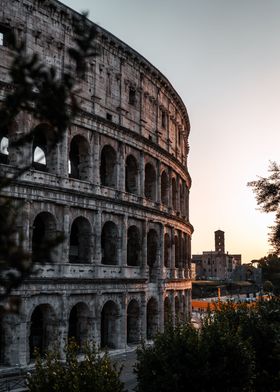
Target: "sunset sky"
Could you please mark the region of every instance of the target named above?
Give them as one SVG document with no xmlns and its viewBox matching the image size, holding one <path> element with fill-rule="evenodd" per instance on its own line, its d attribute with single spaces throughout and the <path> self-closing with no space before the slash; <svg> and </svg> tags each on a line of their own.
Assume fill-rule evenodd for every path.
<svg viewBox="0 0 280 392">
<path fill-rule="evenodd" d="M 188 167 L 193 181 L 190 203 L 190 220 L 195 229 L 192 242 L 192 254 L 214 249 L 214 231 L 218 229 L 224 230 L 226 235 L 226 249 L 231 253 L 241 253 L 243 262 L 262 257 L 270 250 L 267 240 L 268 227 L 273 221 L 273 215 L 267 215 L 258 211 L 252 190 L 247 187 L 247 182 L 266 175 L 270 160 L 280 161 L 280 0 L 88 0 L 63 0 L 63 3 L 78 11 L 89 10 L 90 19 L 128 44 L 145 57 L 166 76 L 185 102 L 191 121 L 190 150 Z"/>
</svg>

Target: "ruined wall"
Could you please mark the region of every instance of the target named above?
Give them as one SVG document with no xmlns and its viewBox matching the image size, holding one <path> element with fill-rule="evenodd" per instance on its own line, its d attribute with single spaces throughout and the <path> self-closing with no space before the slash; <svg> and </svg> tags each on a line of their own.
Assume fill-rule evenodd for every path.
<svg viewBox="0 0 280 392">
<path fill-rule="evenodd" d="M 138 343 L 140 338 L 151 339 L 157 330 L 163 330 L 167 303 L 174 318 L 186 319 L 190 311 L 190 263 L 192 227 L 189 221 L 189 191 L 191 182 L 187 167 L 189 120 L 184 104 L 167 79 L 144 58 L 108 32 L 98 27 L 101 55 L 88 61 L 86 80 L 80 82 L 80 96 L 83 112 L 65 132 L 61 141 L 54 151 L 48 152 L 48 142 L 51 138 L 52 129 L 46 124 L 40 124 L 29 115 L 20 114 L 15 124 L 16 133 L 23 134 L 36 127 L 40 127 L 42 137 L 16 150 L 5 147 L 9 140 L 10 134 L 0 135 L 0 172 L 14 173 L 20 163 L 30 164 L 31 168 L 4 192 L 22 204 L 22 212 L 18 219 L 18 227 L 24 234 L 26 249 L 30 251 L 37 271 L 15 294 L 22 297 L 21 315 L 0 319 L 1 341 L 0 362 L 6 365 L 25 365 L 32 361 L 32 350 L 36 346 L 43 352 L 56 342 L 62 347 L 67 337 L 74 336 L 80 343 L 91 338 L 99 344 L 114 349 Z M 8 74 L 12 52 L 5 44 L 5 34 L 11 28 L 25 43 L 28 51 L 39 53 L 47 64 L 55 66 L 60 73 L 70 62 L 66 52 L 73 42 L 72 10 L 53 0 L 0 0 L 0 100 L 11 87 Z M 58 232 L 62 232 L 66 239 L 51 255 L 53 263 L 43 260 L 38 250 L 41 242 Z M 12 327 L 13 335 L 8 332 Z"/>
</svg>

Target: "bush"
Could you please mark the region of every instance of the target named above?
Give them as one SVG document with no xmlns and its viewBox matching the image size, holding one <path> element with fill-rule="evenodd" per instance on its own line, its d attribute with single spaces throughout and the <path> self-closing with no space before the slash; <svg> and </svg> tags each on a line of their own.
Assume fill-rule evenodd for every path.
<svg viewBox="0 0 280 392">
<path fill-rule="evenodd" d="M 89 344 L 84 347 L 84 357 L 82 361 L 78 360 L 79 347 L 74 341 L 70 341 L 65 349 L 66 355 L 66 361 L 62 362 L 57 351 L 53 351 L 46 354 L 45 358 L 41 358 L 37 354 L 35 364 L 35 371 L 28 376 L 27 384 L 29 392 L 124 392 L 124 386 L 119 377 L 122 369 L 117 369 L 116 365 L 111 363 L 107 354 L 102 355 L 96 348 L 94 344 Z"/>
<path fill-rule="evenodd" d="M 225 391 L 230 392 L 244 391 L 265 392 L 280 391 L 280 301 L 275 298 L 268 302 L 261 302 L 250 308 L 245 305 L 226 304 L 206 317 L 200 331 L 196 330 L 189 324 L 177 326 L 173 329 L 170 325 L 164 333 L 157 336 L 153 346 L 148 347 L 144 345 L 138 350 L 138 362 L 135 368 L 138 380 L 138 392 L 152 392 L 160 390 L 162 392 L 183 392 Z"/>
</svg>

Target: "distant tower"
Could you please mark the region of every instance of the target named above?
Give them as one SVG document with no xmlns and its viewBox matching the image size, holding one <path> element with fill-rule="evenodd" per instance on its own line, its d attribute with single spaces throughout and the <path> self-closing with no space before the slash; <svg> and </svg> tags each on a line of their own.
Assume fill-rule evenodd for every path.
<svg viewBox="0 0 280 392">
<path fill-rule="evenodd" d="M 215 232 L 215 251 L 221 253 L 225 253 L 225 244 L 224 231 L 218 230 L 216 231 Z"/>
</svg>

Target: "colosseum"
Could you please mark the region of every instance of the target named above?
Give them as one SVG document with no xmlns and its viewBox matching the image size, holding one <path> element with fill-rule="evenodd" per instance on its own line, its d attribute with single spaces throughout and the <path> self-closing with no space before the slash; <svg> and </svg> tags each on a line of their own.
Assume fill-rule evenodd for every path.
<svg viewBox="0 0 280 392">
<path fill-rule="evenodd" d="M 9 132 L 0 136 L 0 171 L 8 175 L 16 173 L 20 159 L 31 167 L 3 192 L 22 206 L 16 229 L 24 234 L 24 248 L 31 253 L 35 271 L 13 294 L 21 298 L 20 314 L 7 314 L 0 319 L 0 367 L 24 367 L 32 363 L 34 346 L 42 353 L 56 344 L 63 353 L 63 345 L 71 335 L 81 343 L 92 339 L 100 346 L 111 350 L 126 349 L 144 340 L 152 340 L 157 331 L 162 331 L 169 313 L 173 319 L 188 319 L 190 312 L 191 286 L 190 262 L 192 226 L 189 221 L 189 192 L 191 181 L 187 168 L 188 138 L 190 127 L 187 111 L 181 99 L 165 76 L 137 52 L 107 31 L 97 26 L 100 55 L 88 61 L 85 81 L 81 82 L 79 96 L 83 108 L 54 150 L 48 148 L 53 129 L 46 123 L 41 123 L 29 114 L 20 114 L 17 119 L 16 132 L 21 135 L 39 126 L 42 134 L 23 147 L 9 147 Z M 0 0 L 0 100 L 13 88 L 10 82 L 8 72 L 12 51 L 6 43 L 6 33 L 12 30 L 23 39 L 29 52 L 37 52 L 47 63 L 62 71 L 69 61 L 67 50 L 73 43 L 73 16 L 77 13 L 56 0 Z M 59 232 L 63 232 L 65 239 L 52 254 L 52 261 L 43 258 L 37 247 L 44 241 Z"/>
</svg>

